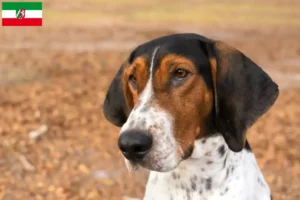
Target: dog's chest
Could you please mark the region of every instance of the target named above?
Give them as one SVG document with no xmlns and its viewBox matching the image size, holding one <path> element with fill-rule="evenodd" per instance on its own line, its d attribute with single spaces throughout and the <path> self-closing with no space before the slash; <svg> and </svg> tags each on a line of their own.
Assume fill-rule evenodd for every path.
<svg viewBox="0 0 300 200">
<path fill-rule="evenodd" d="M 211 151 L 207 152 L 208 147 L 204 147 L 201 142 L 195 144 L 195 149 L 192 157 L 187 160 L 182 162 L 176 169 L 170 172 L 162 173 L 152 171 L 150 174 L 145 195 L 144 200 L 235 200 L 270 200 L 270 190 L 264 179 L 264 178 L 257 165 L 254 155 L 247 150 L 237 153 L 230 151 L 226 148 L 224 154 L 222 157 L 218 151 Z M 217 138 L 211 141 L 207 141 L 208 145 L 212 141 L 220 144 L 220 140 Z"/>
<path fill-rule="evenodd" d="M 159 199 L 168 200 L 231 200 L 236 199 L 241 200 L 245 200 L 248 198 L 243 198 L 244 185 L 241 183 L 237 183 L 237 181 L 232 180 L 222 186 L 218 185 L 224 180 L 226 176 L 226 171 L 224 174 L 220 174 L 220 178 L 201 177 L 191 174 L 186 177 L 181 177 L 181 174 L 174 173 L 169 177 L 165 177 L 168 175 L 164 175 L 155 173 L 151 173 L 148 181 L 147 188 L 144 200 L 161 200 Z"/>
</svg>

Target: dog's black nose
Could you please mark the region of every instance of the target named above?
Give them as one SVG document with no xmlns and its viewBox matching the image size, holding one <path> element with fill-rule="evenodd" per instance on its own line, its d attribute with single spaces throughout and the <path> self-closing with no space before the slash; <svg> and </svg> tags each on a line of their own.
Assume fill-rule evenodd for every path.
<svg viewBox="0 0 300 200">
<path fill-rule="evenodd" d="M 152 145 L 152 139 L 151 135 L 138 131 L 132 131 L 128 132 L 125 132 L 120 135 L 118 143 L 119 147 L 125 157 L 129 160 L 136 161 L 141 160 L 149 151 Z"/>
</svg>

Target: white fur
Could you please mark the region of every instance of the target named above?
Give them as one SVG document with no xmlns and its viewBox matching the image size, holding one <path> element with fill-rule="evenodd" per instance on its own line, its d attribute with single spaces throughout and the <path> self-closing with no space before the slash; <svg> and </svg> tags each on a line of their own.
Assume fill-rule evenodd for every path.
<svg viewBox="0 0 300 200">
<path fill-rule="evenodd" d="M 163 173 L 151 171 L 146 190 L 144 200 L 230 200 L 270 200 L 270 190 L 264 179 L 263 175 L 258 167 L 253 153 L 247 150 L 244 150 L 238 153 L 233 152 L 229 149 L 221 135 L 217 135 L 205 139 L 197 140 L 195 143 L 195 148 L 190 158 L 181 162 L 177 168 L 169 172 Z M 225 154 L 221 157 L 218 150 L 223 144 L 225 148 Z M 206 140 L 205 144 L 202 140 Z M 211 185 L 208 185 L 210 180 Z M 224 163 L 226 157 L 226 162 Z"/>
</svg>

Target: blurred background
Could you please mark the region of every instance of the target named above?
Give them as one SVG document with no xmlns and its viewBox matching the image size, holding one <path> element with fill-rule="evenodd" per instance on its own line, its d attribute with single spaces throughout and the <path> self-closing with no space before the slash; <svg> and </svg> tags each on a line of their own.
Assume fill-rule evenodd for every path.
<svg viewBox="0 0 300 200">
<path fill-rule="evenodd" d="M 280 97 L 271 110 L 256 123 L 248 132 L 248 138 L 264 175 L 272 190 L 275 200 L 293 200 L 300 199 L 300 51 L 300 0 L 246 0 L 242 1 L 228 0 L 188 0 L 182 1 L 172 0 L 154 0 L 148 1 L 133 0 L 43 0 L 43 27 L 0 27 L 0 200 L 35 200 L 50 199 L 125 200 L 129 198 L 142 198 L 148 173 L 143 170 L 133 173 L 127 172 L 123 159 L 117 147 L 118 129 L 104 119 L 101 109 L 105 94 L 109 84 L 117 70 L 134 47 L 151 39 L 168 34 L 184 32 L 195 32 L 211 38 L 222 40 L 242 51 L 259 65 L 263 67 L 280 86 Z"/>
</svg>

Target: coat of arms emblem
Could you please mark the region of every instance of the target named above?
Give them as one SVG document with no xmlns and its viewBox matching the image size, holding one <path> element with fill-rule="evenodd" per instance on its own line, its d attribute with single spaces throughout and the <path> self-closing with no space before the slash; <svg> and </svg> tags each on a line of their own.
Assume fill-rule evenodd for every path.
<svg viewBox="0 0 300 200">
<path fill-rule="evenodd" d="M 25 9 L 19 8 L 21 9 L 17 10 L 17 12 L 16 17 L 21 20 L 22 19 L 26 18 L 25 17 Z"/>
</svg>

